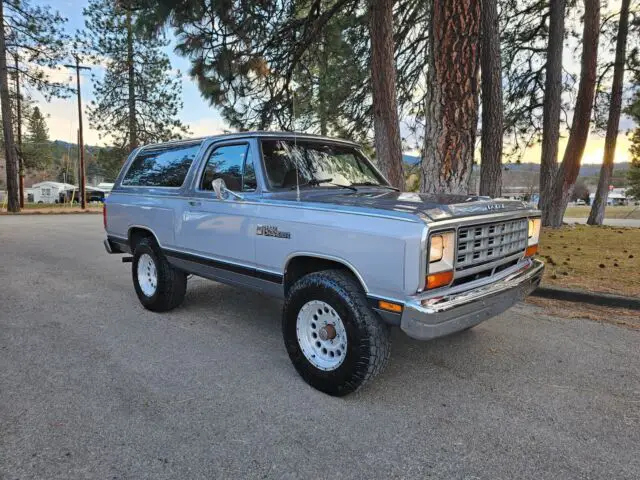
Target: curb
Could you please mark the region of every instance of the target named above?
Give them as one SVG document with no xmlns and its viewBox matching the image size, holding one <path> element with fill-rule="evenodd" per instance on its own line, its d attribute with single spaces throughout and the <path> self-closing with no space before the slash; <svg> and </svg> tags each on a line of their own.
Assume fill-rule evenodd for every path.
<svg viewBox="0 0 640 480">
<path fill-rule="evenodd" d="M 539 287 L 530 295 L 543 298 L 568 301 L 572 302 L 587 303 L 595 305 L 608 307 L 623 308 L 640 311 L 640 298 L 632 297 L 597 292 L 590 292 L 558 287 Z"/>
</svg>

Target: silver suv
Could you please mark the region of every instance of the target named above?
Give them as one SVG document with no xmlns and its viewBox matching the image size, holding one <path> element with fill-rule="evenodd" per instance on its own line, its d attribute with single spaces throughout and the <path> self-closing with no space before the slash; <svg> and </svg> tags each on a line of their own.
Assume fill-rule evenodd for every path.
<svg viewBox="0 0 640 480">
<path fill-rule="evenodd" d="M 544 264 L 535 258 L 540 229 L 539 212 L 518 201 L 500 201 L 476 197 L 401 193 L 389 184 L 356 144 L 342 140 L 287 133 L 252 132 L 146 146 L 136 149 L 125 163 L 105 204 L 104 221 L 108 253 L 131 253 L 133 283 L 140 302 L 149 310 L 161 312 L 173 309 L 183 301 L 189 273 L 284 299 L 282 326 L 285 346 L 295 367 L 305 381 L 321 391 L 338 396 L 353 392 L 382 370 L 388 359 L 390 326 L 398 326 L 411 337 L 428 340 L 466 329 L 502 312 L 538 287 Z"/>
</svg>

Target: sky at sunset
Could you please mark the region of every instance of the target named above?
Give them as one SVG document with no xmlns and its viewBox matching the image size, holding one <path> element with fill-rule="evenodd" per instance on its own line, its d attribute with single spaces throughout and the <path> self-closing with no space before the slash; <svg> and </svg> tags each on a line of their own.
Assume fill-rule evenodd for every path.
<svg viewBox="0 0 640 480">
<path fill-rule="evenodd" d="M 183 72 L 182 93 L 183 107 L 179 115 L 181 120 L 190 127 L 193 136 L 201 136 L 221 133 L 227 126 L 215 108 L 211 107 L 200 96 L 196 83 L 185 74 L 189 68 L 189 62 L 173 53 L 171 45 L 166 49 L 174 69 Z M 75 96 L 68 99 L 56 99 L 48 103 L 36 92 L 30 92 L 32 97 L 37 101 L 42 111 L 48 115 L 48 124 L 51 140 L 62 140 L 75 143 L 77 126 L 77 105 Z M 89 2 L 83 1 L 57 0 L 40 2 L 34 0 L 34 4 L 50 5 L 69 19 L 67 29 L 71 32 L 83 27 L 82 9 Z M 86 107 L 93 98 L 90 74 L 86 73 L 82 77 L 81 86 L 83 98 L 84 120 L 84 139 L 86 144 L 101 145 L 109 142 L 100 139 L 97 132 L 91 128 L 86 116 Z M 604 146 L 604 137 L 591 134 L 585 152 L 582 163 L 601 163 Z M 621 130 L 617 144 L 616 163 L 630 161 L 628 150 L 629 142 L 626 133 L 634 125 L 627 119 L 622 119 Z M 522 158 L 523 162 L 540 162 L 540 144 L 527 149 Z M 72 72 L 62 69 L 50 73 L 53 79 L 60 80 L 69 80 Z M 561 140 L 559 159 L 561 160 L 566 143 L 566 136 Z M 102 69 L 98 66 L 93 70 L 98 76 L 102 76 Z M 575 63 L 571 59 L 568 63 Z"/>
</svg>

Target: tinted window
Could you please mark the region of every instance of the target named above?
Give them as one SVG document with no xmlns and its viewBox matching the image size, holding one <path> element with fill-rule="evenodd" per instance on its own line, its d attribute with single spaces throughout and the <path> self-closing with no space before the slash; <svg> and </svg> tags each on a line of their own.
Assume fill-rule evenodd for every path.
<svg viewBox="0 0 640 480">
<path fill-rule="evenodd" d="M 250 149 L 248 144 L 240 144 L 236 145 L 228 145 L 219 147 L 214 150 L 207 161 L 200 183 L 200 190 L 213 190 L 212 181 L 218 178 L 223 179 L 228 189 L 234 191 L 254 191 L 256 188 L 256 180 L 254 167 L 252 162 Z"/>
<path fill-rule="evenodd" d="M 262 140 L 263 158 L 268 179 L 271 187 L 280 188 L 291 188 L 296 186 L 296 176 L 300 185 L 304 185 L 315 180 L 320 180 L 341 185 L 374 184 L 388 185 L 386 181 L 378 174 L 364 156 L 360 154 L 356 148 L 349 146 L 317 142 L 285 140 L 270 140 Z"/>
<path fill-rule="evenodd" d="M 165 147 L 141 152 L 133 161 L 122 182 L 123 185 L 165 187 L 180 187 L 183 183 L 190 167 L 200 147 L 200 143 L 194 144 Z"/>
</svg>

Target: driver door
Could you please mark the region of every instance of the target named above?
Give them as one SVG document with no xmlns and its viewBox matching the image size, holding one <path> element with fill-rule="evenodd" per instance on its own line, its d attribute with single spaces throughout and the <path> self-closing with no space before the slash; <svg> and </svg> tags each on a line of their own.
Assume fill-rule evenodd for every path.
<svg viewBox="0 0 640 480">
<path fill-rule="evenodd" d="M 203 261 L 203 266 L 238 273 L 248 273 L 255 268 L 255 237 L 256 221 L 255 217 L 257 206 L 254 202 L 257 188 L 254 161 L 257 157 L 253 141 L 241 140 L 228 143 L 218 143 L 213 145 L 205 155 L 206 161 L 198 173 L 194 187 L 184 207 L 181 224 L 177 233 L 178 244 L 188 253 L 208 260 Z M 245 200 L 238 199 L 230 195 L 225 199 L 218 199 L 212 187 L 212 181 L 218 178 L 223 179 L 228 189 L 244 196 Z"/>
</svg>

